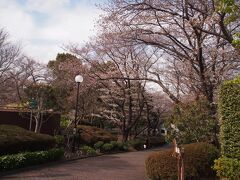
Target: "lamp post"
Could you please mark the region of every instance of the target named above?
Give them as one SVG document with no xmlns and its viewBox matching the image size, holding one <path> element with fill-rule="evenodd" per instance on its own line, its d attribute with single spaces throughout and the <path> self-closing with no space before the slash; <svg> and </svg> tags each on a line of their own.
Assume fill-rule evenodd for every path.
<svg viewBox="0 0 240 180">
<path fill-rule="evenodd" d="M 76 100 L 75 115 L 74 124 L 73 135 L 74 135 L 73 139 L 74 137 L 73 141 L 72 152 L 76 151 L 75 150 L 76 139 L 77 125 L 78 106 L 79 94 L 79 90 L 80 84 L 83 80 L 83 77 L 81 75 L 77 75 L 75 78 L 75 82 L 77 83 L 77 95 Z"/>
</svg>

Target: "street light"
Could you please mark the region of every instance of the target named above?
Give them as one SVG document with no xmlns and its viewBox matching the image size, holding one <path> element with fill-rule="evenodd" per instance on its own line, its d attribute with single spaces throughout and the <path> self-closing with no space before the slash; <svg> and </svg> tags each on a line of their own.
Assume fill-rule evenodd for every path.
<svg viewBox="0 0 240 180">
<path fill-rule="evenodd" d="M 77 93 L 76 102 L 75 113 L 74 126 L 73 133 L 74 137 L 73 142 L 72 150 L 74 153 L 75 149 L 76 136 L 77 126 L 77 117 L 78 113 L 77 115 L 78 110 L 78 106 L 79 92 L 80 83 L 83 82 L 83 77 L 81 75 L 77 75 L 75 78 L 75 82 L 77 83 Z"/>
</svg>

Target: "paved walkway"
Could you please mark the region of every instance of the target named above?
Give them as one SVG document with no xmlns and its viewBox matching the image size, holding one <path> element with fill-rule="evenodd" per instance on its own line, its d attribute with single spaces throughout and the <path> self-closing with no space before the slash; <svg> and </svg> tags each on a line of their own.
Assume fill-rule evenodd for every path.
<svg viewBox="0 0 240 180">
<path fill-rule="evenodd" d="M 44 165 L 43 167 L 29 168 L 32 170 L 28 170 L 21 172 L 17 172 L 13 174 L 7 175 L 0 177 L 1 180 L 13 179 L 22 180 L 51 180 L 55 179 L 60 180 L 146 180 L 148 179 L 145 172 L 145 159 L 152 153 L 158 149 L 153 150 L 124 153 L 94 157 L 61 163 L 57 164 L 53 164 L 48 166 Z"/>
</svg>

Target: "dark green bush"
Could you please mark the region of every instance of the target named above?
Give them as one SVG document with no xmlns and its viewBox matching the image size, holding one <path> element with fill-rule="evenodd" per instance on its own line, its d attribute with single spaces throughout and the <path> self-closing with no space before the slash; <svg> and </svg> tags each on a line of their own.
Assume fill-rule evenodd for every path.
<svg viewBox="0 0 240 180">
<path fill-rule="evenodd" d="M 137 150 L 139 150 L 143 149 L 144 144 L 146 144 L 146 141 L 143 139 L 132 139 L 134 140 L 129 140 L 128 143 L 130 146 Z"/>
<path fill-rule="evenodd" d="M 125 151 L 126 149 L 124 149 L 124 144 L 126 144 L 128 146 L 128 144 L 127 143 L 118 142 L 118 145 L 117 146 L 118 146 L 118 148 L 120 151 Z M 127 148 L 127 149 L 129 149 Z"/>
<path fill-rule="evenodd" d="M 190 102 L 183 104 L 179 104 L 175 106 L 171 115 L 164 123 L 164 125 L 167 130 L 166 140 L 171 143 L 175 137 L 176 139 L 177 137 L 177 141 L 182 144 L 186 144 L 198 142 L 210 142 L 214 139 L 215 135 L 214 132 L 214 128 L 216 128 L 214 119 L 212 115 L 212 112 L 210 103 L 206 100 L 202 99 L 197 101 Z M 173 125 L 177 128 L 172 128 L 174 127 L 171 125 Z"/>
<path fill-rule="evenodd" d="M 185 174 L 186 178 L 191 178 L 189 179 L 198 178 L 204 178 L 214 176 L 214 172 L 211 167 L 212 167 L 214 161 L 218 156 L 218 152 L 217 148 L 210 144 L 204 143 L 196 143 L 192 144 L 186 145 L 184 147 L 185 151 L 184 160 L 185 170 Z M 155 180 L 170 179 L 172 180 L 177 179 L 177 160 L 176 158 L 172 156 L 173 152 L 173 149 L 169 149 L 167 150 L 163 150 L 153 154 L 148 157 L 146 161 L 146 170 L 148 175 L 150 179 Z"/>
<path fill-rule="evenodd" d="M 214 170 L 216 170 L 218 176 L 221 177 L 226 177 L 230 180 L 236 180 L 240 179 L 240 161 L 238 159 L 223 157 L 222 157 L 216 160 L 215 159 Z"/>
<path fill-rule="evenodd" d="M 33 132 L 29 131 L 26 130 L 20 127 L 9 125 L 0 125 L 0 155 L 17 153 L 25 151 L 37 151 L 46 150 L 54 147 L 55 145 L 55 139 L 51 136 L 43 134 L 37 134 Z"/>
<path fill-rule="evenodd" d="M 121 151 L 128 151 L 129 147 L 128 143 L 126 142 L 117 142 L 118 150 Z"/>
<path fill-rule="evenodd" d="M 0 156 L 0 171 L 4 171 L 14 169 L 28 166 L 35 165 L 43 163 L 60 159 L 63 156 L 64 152 L 62 149 L 51 149 L 47 151 L 27 152 L 10 155 L 8 155 Z"/>
<path fill-rule="evenodd" d="M 113 150 L 114 146 L 110 143 L 105 143 L 102 147 L 102 151 L 105 152 L 111 152 Z"/>
<path fill-rule="evenodd" d="M 114 151 L 119 151 L 120 150 L 119 147 L 119 142 L 115 141 L 111 141 L 110 144 L 112 144 L 113 148 L 111 149 Z"/>
<path fill-rule="evenodd" d="M 218 176 L 230 179 L 240 179 L 240 122 L 240 75 L 235 80 L 227 81 L 220 87 L 218 112 L 220 121 L 220 135 L 221 153 L 222 157 L 215 161 L 215 165 L 214 168 L 217 172 Z"/>
<path fill-rule="evenodd" d="M 96 155 L 97 154 L 95 149 L 91 148 L 93 147 L 87 146 L 86 145 L 82 147 L 81 150 L 82 150 L 84 154 L 89 155 Z"/>
<path fill-rule="evenodd" d="M 65 141 L 64 136 L 58 135 L 57 135 L 55 136 L 54 137 L 56 145 L 56 146 L 60 148 L 60 147 L 64 147 L 65 146 L 64 143 L 64 139 Z"/>
<path fill-rule="evenodd" d="M 111 151 L 127 151 L 129 147 L 128 142 L 122 143 L 124 142 L 111 141 L 110 144 L 112 144 L 113 147 Z"/>
<path fill-rule="evenodd" d="M 104 142 L 102 141 L 98 141 L 98 142 L 94 144 L 94 147 L 97 151 L 97 149 L 101 149 L 102 145 L 103 147 Z"/>
<path fill-rule="evenodd" d="M 103 141 L 98 141 L 98 142 L 94 144 L 94 148 L 97 150 L 98 149 L 100 149 L 101 152 L 105 152 L 120 151 L 124 151 L 128 150 L 128 145 L 129 144 L 115 141 L 110 141 L 110 143 L 105 143 L 105 145 Z"/>
<path fill-rule="evenodd" d="M 80 138 L 79 142 L 82 144 L 86 144 L 90 146 L 92 146 L 99 141 L 103 141 L 105 143 L 112 141 L 118 140 L 116 139 L 118 138 L 114 136 L 110 133 L 102 129 L 90 126 L 79 125 L 78 127 L 78 131 L 80 131 Z"/>
</svg>

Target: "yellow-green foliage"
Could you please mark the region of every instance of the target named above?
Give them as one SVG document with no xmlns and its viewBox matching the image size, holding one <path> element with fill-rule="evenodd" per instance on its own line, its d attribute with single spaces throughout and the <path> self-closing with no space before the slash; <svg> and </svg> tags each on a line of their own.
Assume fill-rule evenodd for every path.
<svg viewBox="0 0 240 180">
<path fill-rule="evenodd" d="M 21 152 L 26 151 L 37 151 L 46 150 L 51 148 L 55 146 L 55 139 L 52 137 L 48 135 L 42 134 L 37 134 L 33 132 L 29 131 L 17 126 L 7 125 L 0 125 L 0 155 L 7 154 L 12 154 Z"/>
<path fill-rule="evenodd" d="M 240 160 L 240 77 L 239 75 L 236 79 L 229 81 L 225 82 L 221 87 L 220 89 L 219 100 L 219 109 L 220 129 L 220 136 L 221 150 L 221 154 L 227 157 L 232 158 L 236 158 Z"/>
<path fill-rule="evenodd" d="M 204 143 L 194 143 L 192 144 L 184 145 L 185 153 L 184 157 L 185 173 L 185 178 L 192 179 L 207 178 L 215 175 L 211 167 L 213 164 L 214 159 L 218 158 L 218 152 L 217 148 L 210 144 Z M 167 149 L 154 153 L 147 158 L 146 162 L 146 169 L 148 177 L 153 180 L 167 180 L 165 179 L 173 180 L 177 179 L 177 159 L 173 155 L 173 149 Z"/>
<path fill-rule="evenodd" d="M 233 80 L 227 81 L 222 85 L 220 89 L 219 100 L 219 107 L 218 107 L 220 123 L 220 133 L 221 153 L 222 157 L 215 161 L 214 169 L 217 171 L 218 176 L 227 178 L 231 180 L 236 180 L 240 178 L 240 173 L 239 175 L 240 169 L 240 76 L 239 76 Z"/>
<path fill-rule="evenodd" d="M 226 177 L 230 180 L 239 180 L 240 178 L 240 161 L 237 159 L 224 157 L 218 158 L 220 159 L 215 160 L 214 168 L 216 171 L 218 176 L 221 177 Z"/>
</svg>

